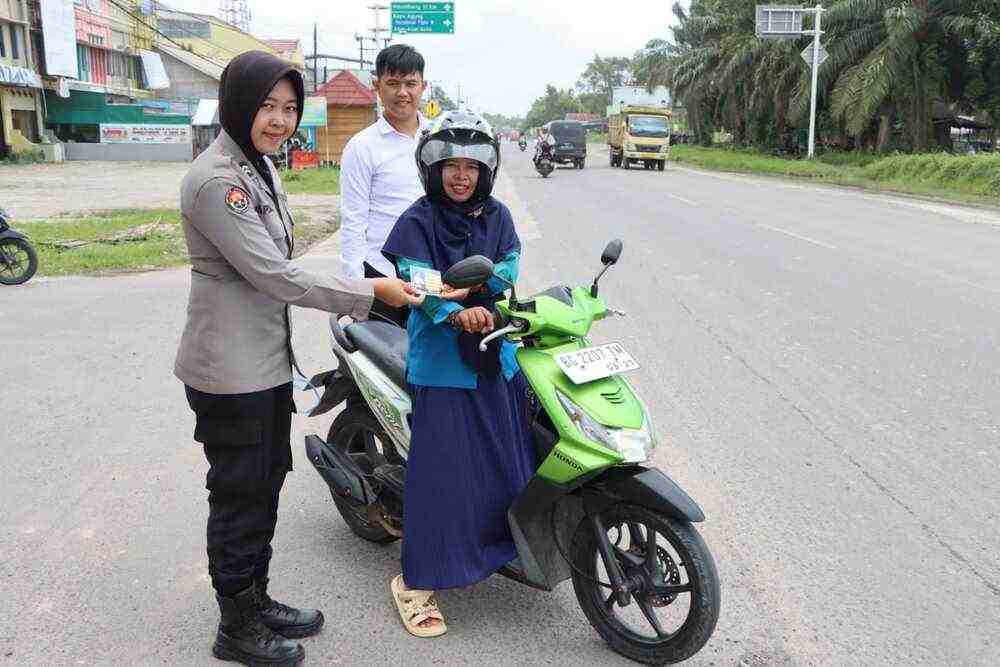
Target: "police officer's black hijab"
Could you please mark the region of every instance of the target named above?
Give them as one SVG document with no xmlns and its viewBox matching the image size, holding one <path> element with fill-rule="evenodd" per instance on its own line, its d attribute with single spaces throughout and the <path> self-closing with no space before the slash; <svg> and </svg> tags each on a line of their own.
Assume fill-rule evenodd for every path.
<svg viewBox="0 0 1000 667">
<path fill-rule="evenodd" d="M 239 55 L 228 64 L 221 76 L 219 88 L 219 117 L 221 126 L 238 145 L 274 192 L 270 171 L 264 162 L 262 154 L 254 147 L 251 132 L 257 112 L 274 86 L 283 78 L 287 78 L 292 86 L 298 100 L 296 130 L 303 114 L 305 93 L 302 76 L 291 64 L 263 51 L 250 51 Z"/>
</svg>

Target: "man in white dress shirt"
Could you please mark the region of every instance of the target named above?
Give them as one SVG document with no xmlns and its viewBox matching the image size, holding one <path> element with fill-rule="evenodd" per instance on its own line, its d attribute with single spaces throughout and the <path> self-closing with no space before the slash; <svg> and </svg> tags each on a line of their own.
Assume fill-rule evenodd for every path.
<svg viewBox="0 0 1000 667">
<path fill-rule="evenodd" d="M 395 276 L 394 266 L 380 253 L 385 241 L 400 215 L 424 193 L 419 177 L 414 156 L 423 121 L 417 110 L 427 85 L 423 78 L 424 59 L 412 46 L 396 44 L 383 49 L 377 56 L 375 85 L 384 112 L 377 121 L 351 138 L 343 153 L 341 169 L 341 254 L 343 275 L 354 278 Z M 408 309 L 377 305 L 371 311 L 405 326 Z"/>
</svg>

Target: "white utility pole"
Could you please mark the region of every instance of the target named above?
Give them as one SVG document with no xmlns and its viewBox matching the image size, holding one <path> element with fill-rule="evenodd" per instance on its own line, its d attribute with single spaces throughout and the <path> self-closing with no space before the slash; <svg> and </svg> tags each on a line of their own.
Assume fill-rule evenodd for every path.
<svg viewBox="0 0 1000 667">
<path fill-rule="evenodd" d="M 391 28 L 382 28 L 380 19 L 382 11 L 391 9 L 388 5 L 380 4 L 376 4 L 368 6 L 374 13 L 375 26 L 371 31 L 376 42 L 376 51 L 378 50 L 377 45 L 377 41 L 381 39 L 383 42 L 383 48 L 388 46 L 392 40 Z M 381 37 L 382 33 L 388 33 L 388 37 Z"/>
<path fill-rule="evenodd" d="M 808 158 L 813 159 L 815 154 L 816 117 L 818 85 L 818 73 L 820 62 L 821 17 L 824 9 L 820 4 L 814 8 L 815 19 L 814 24 L 812 50 L 813 54 L 812 61 L 811 84 L 810 123 L 809 135 Z"/>
</svg>

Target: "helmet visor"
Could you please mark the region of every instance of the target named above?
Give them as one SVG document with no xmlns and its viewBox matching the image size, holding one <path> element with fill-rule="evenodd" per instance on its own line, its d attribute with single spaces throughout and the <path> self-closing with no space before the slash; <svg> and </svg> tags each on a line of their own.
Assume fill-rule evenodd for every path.
<svg viewBox="0 0 1000 667">
<path fill-rule="evenodd" d="M 498 157 L 492 145 L 483 143 L 475 143 L 465 144 L 439 139 L 429 139 L 421 149 L 420 158 L 425 165 L 429 166 L 441 161 L 456 158 L 464 158 L 474 160 L 485 165 L 491 172 L 497 169 Z"/>
</svg>

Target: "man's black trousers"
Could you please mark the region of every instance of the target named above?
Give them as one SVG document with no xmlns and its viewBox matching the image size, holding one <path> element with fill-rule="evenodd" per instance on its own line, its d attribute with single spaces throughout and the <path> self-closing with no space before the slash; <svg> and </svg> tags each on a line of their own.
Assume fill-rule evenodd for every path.
<svg viewBox="0 0 1000 667">
<path fill-rule="evenodd" d="M 187 400 L 196 417 L 194 439 L 202 444 L 210 466 L 207 476 L 209 511 L 207 526 L 207 548 L 210 574 L 214 589 L 224 596 L 230 596 L 250 586 L 254 579 L 266 577 L 272 552 L 270 544 L 275 530 L 279 496 L 287 472 L 293 468 L 290 441 L 291 414 L 294 410 L 292 384 L 288 383 L 271 389 L 243 394 L 208 394 L 186 386 Z"/>
</svg>

